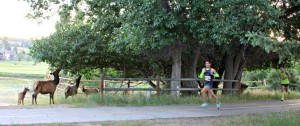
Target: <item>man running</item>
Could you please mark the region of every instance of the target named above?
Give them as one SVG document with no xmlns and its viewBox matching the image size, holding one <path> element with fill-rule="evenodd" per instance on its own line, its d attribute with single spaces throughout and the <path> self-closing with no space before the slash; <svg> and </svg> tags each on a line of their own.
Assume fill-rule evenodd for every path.
<svg viewBox="0 0 300 126">
<path fill-rule="evenodd" d="M 204 87 L 201 91 L 202 101 L 203 99 L 203 105 L 202 103 L 201 107 L 207 107 L 208 105 L 207 101 L 207 97 L 206 93 L 208 92 L 214 99 L 217 105 L 217 109 L 220 109 L 221 105 L 221 103 L 216 96 L 212 90 L 213 82 L 213 77 L 219 77 L 219 75 L 216 71 L 215 69 L 211 68 L 211 63 L 210 61 L 206 61 L 205 64 L 205 68 L 203 68 L 201 73 L 198 77 L 202 79 L 204 78 L 205 84 L 204 82 Z"/>
<path fill-rule="evenodd" d="M 291 77 L 291 76 L 285 69 L 283 65 L 282 64 L 280 68 L 281 74 L 280 73 L 281 79 L 281 88 L 282 94 L 281 101 L 284 101 L 284 94 L 285 92 L 289 93 L 289 92 L 288 88 L 290 83 L 289 80 Z"/>
</svg>

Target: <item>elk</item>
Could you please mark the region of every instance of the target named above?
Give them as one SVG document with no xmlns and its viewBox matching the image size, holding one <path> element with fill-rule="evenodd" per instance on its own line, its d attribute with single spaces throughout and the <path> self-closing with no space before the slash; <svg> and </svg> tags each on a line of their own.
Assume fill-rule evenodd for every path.
<svg viewBox="0 0 300 126">
<path fill-rule="evenodd" d="M 27 88 L 26 86 L 23 91 L 19 93 L 18 94 L 18 104 L 19 106 L 22 102 L 22 105 L 24 105 L 24 99 L 26 94 L 29 90 L 28 86 Z"/>
<path fill-rule="evenodd" d="M 83 85 L 82 87 L 82 91 L 87 95 L 94 93 L 98 93 L 99 91 L 99 89 L 95 88 L 85 88 Z"/>
<path fill-rule="evenodd" d="M 80 81 L 80 80 L 82 76 L 80 75 L 76 80 L 76 85 L 71 86 L 67 86 L 65 89 L 65 96 L 66 100 L 69 96 L 73 96 L 77 94 L 77 91 L 79 87 Z"/>
<path fill-rule="evenodd" d="M 34 100 L 36 105 L 37 103 L 36 98 L 39 93 L 44 94 L 49 94 L 50 96 L 50 103 L 51 105 L 51 101 L 52 99 L 52 104 L 54 104 L 54 94 L 56 90 L 56 88 L 59 83 L 59 73 L 61 69 L 60 68 L 56 69 L 53 73 L 49 73 L 54 76 L 54 80 L 42 81 L 38 81 L 36 84 L 36 88 L 34 90 L 34 94 L 32 96 L 32 104 L 34 104 Z"/>
</svg>

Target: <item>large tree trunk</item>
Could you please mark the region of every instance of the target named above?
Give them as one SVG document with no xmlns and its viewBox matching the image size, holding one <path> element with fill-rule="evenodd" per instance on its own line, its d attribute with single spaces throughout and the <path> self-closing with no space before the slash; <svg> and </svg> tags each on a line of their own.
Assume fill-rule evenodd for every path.
<svg viewBox="0 0 300 126">
<path fill-rule="evenodd" d="M 225 71 L 225 67 L 224 66 L 220 67 L 217 71 L 219 73 L 220 77 L 214 79 L 222 79 L 223 75 Z M 221 82 L 219 82 L 215 81 L 214 83 L 213 81 L 213 88 L 218 88 L 218 87 Z M 213 90 L 214 93 L 217 94 L 217 90 Z M 216 69 L 217 69 L 217 68 L 216 67 Z"/>
<path fill-rule="evenodd" d="M 178 42 L 177 43 L 173 45 L 172 50 L 172 62 L 173 60 L 172 67 L 172 77 L 170 78 L 175 79 L 180 79 L 181 77 L 181 66 L 182 62 L 181 59 L 182 49 L 181 44 L 182 43 Z M 176 88 L 180 86 L 180 81 L 171 81 L 171 89 L 178 89 Z M 179 95 L 178 91 L 171 91 L 171 96 L 175 97 L 179 96 Z"/>
<path fill-rule="evenodd" d="M 245 62 L 243 57 L 247 48 L 247 46 L 245 45 L 240 45 L 240 47 L 239 52 L 238 52 L 234 54 L 230 54 L 230 53 L 226 55 L 225 62 L 225 72 L 224 79 L 227 80 L 240 80 L 242 75 L 243 70 Z M 239 83 L 227 82 L 225 82 L 223 87 L 227 89 L 238 89 Z M 223 91 L 222 93 L 226 95 L 231 95 L 234 93 L 236 93 L 236 91 Z"/>
<path fill-rule="evenodd" d="M 188 54 L 182 63 L 182 77 L 185 78 L 197 78 L 197 72 L 196 74 L 197 65 L 199 57 L 200 52 L 198 50 L 194 50 L 189 54 Z M 197 81 L 183 81 L 182 83 L 182 87 L 185 88 L 198 88 Z M 181 93 L 183 96 L 196 95 L 197 95 L 197 91 L 182 91 Z"/>
<path fill-rule="evenodd" d="M 231 80 L 233 77 L 233 62 L 234 56 L 229 54 L 227 54 L 225 60 L 225 72 L 224 79 L 227 80 Z M 232 82 L 225 82 L 223 86 L 223 88 L 228 89 L 232 89 Z M 223 91 L 222 93 L 226 95 L 229 94 L 231 94 L 231 91 Z"/>
</svg>

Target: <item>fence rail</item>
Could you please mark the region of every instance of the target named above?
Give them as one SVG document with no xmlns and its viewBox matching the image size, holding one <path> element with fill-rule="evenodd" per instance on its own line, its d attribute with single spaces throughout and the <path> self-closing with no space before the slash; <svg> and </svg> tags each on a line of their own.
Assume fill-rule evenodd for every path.
<svg viewBox="0 0 300 126">
<path fill-rule="evenodd" d="M 179 88 L 179 87 L 174 89 L 168 88 L 161 88 L 161 81 L 204 81 L 203 79 L 193 78 L 182 78 L 178 79 L 164 78 L 156 77 L 158 78 L 116 78 L 106 77 L 103 75 L 102 74 L 99 80 L 81 80 L 81 82 L 99 82 L 99 86 L 90 86 L 88 87 L 99 88 L 102 95 L 102 97 L 105 93 L 105 91 L 156 91 L 157 97 L 159 97 L 162 90 L 163 91 L 199 91 L 203 89 L 204 88 Z M 154 81 L 155 87 L 156 88 L 132 88 L 129 84 L 133 82 L 131 81 Z M 114 81 L 112 82 L 128 81 L 127 86 L 127 88 L 117 88 L 105 87 L 105 81 Z M 238 80 L 229 80 L 213 79 L 213 81 L 222 82 L 241 82 Z M 236 91 L 239 89 L 227 88 L 214 88 L 211 90 L 221 90 L 232 91 Z M 68 82 L 72 81 L 72 79 L 66 78 L 62 78 L 63 80 L 67 80 Z M 66 85 L 64 86 L 70 85 L 66 83 L 62 83 L 62 85 Z M 59 88 L 59 90 L 63 90 L 64 89 Z"/>
</svg>

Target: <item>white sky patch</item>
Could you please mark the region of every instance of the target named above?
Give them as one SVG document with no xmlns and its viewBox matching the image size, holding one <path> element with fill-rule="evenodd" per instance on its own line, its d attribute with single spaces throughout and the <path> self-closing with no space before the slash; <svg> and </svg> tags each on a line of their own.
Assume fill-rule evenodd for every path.
<svg viewBox="0 0 300 126">
<path fill-rule="evenodd" d="M 28 19 L 25 17 L 27 14 L 31 9 L 27 3 L 22 1 L 16 0 L 0 0 L 0 17 L 1 15 L 0 24 L 0 37 L 2 38 L 4 37 L 22 39 L 35 39 L 37 38 L 49 36 L 51 33 L 55 31 L 55 26 L 56 20 L 59 18 L 53 19 L 45 20 L 40 24 L 36 23 L 38 22 L 32 19 Z"/>
</svg>

